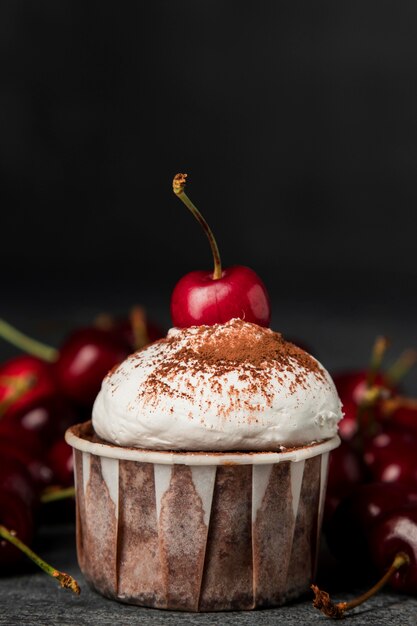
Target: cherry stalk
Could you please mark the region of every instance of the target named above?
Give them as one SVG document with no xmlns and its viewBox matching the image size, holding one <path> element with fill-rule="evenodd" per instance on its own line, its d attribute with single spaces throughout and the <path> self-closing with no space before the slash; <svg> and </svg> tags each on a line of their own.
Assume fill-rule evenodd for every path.
<svg viewBox="0 0 417 626">
<path fill-rule="evenodd" d="M 316 585 L 310 585 L 315 595 L 313 602 L 313 607 L 319 609 L 325 616 L 335 619 L 341 619 L 346 612 L 362 604 L 378 592 L 392 577 L 401 567 L 409 565 L 410 559 L 407 554 L 403 552 L 399 552 L 395 557 L 389 569 L 379 581 L 370 589 L 363 594 L 348 602 L 340 602 L 336 604 L 331 600 L 328 593 L 319 589 Z"/>
<path fill-rule="evenodd" d="M 214 268 L 212 278 L 215 280 L 222 278 L 222 268 L 219 250 L 214 236 L 208 224 L 203 216 L 187 195 L 185 192 L 185 187 L 187 176 L 187 174 L 179 173 L 173 178 L 173 191 L 191 212 L 200 224 L 202 227 L 208 238 L 213 256 L 214 264 Z"/>
<path fill-rule="evenodd" d="M 8 530 L 5 526 L 0 525 L 0 537 L 13 545 L 27 556 L 46 573 L 57 580 L 62 588 L 67 588 L 69 589 L 78 595 L 80 594 L 80 588 L 76 580 L 68 574 L 57 570 L 47 563 L 18 538 L 12 530 Z"/>
<path fill-rule="evenodd" d="M 59 354 L 57 349 L 46 345 L 26 335 L 15 328 L 3 319 L 0 319 L 0 336 L 12 344 L 26 352 L 43 360 L 49 362 L 53 362 L 57 360 Z"/>
<path fill-rule="evenodd" d="M 70 498 L 75 498 L 76 493 L 75 491 L 75 487 L 71 487 L 63 488 L 59 487 L 51 486 L 42 493 L 40 497 L 40 502 L 43 504 L 64 500 Z"/>
<path fill-rule="evenodd" d="M 222 267 L 219 251 L 213 234 L 205 219 L 185 193 L 186 174 L 177 174 L 173 181 L 173 191 L 192 213 L 202 227 L 210 243 L 214 264 L 213 271 L 198 270 L 190 272 L 181 278 L 176 285 L 171 296 L 171 315 L 174 327 L 185 328 L 198 325 L 206 325 L 223 324 L 234 318 L 239 318 L 268 328 L 271 315 L 269 297 L 264 284 L 257 274 L 250 268 L 239 265 L 226 268 Z"/>
</svg>

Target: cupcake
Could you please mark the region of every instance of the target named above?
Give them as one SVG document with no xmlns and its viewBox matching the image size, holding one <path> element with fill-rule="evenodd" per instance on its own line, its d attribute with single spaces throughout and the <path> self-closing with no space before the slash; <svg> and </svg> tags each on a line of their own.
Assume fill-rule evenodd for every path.
<svg viewBox="0 0 417 626">
<path fill-rule="evenodd" d="M 125 602 L 156 608 L 192 611 L 245 610 L 282 604 L 306 591 L 314 575 L 326 484 L 328 452 L 339 444 L 336 425 L 342 416 L 340 401 L 329 374 L 316 359 L 271 330 L 236 318 L 227 323 L 170 330 L 166 337 L 133 354 L 107 374 L 93 409 L 92 422 L 74 426 L 67 432 L 66 439 L 74 447 L 77 496 L 77 550 L 80 567 L 89 583 L 103 595 Z"/>
</svg>

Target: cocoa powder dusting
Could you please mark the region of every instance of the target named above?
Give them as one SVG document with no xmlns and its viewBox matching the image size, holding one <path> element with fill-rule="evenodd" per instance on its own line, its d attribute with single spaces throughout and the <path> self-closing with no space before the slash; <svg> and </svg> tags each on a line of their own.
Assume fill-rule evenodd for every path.
<svg viewBox="0 0 417 626">
<path fill-rule="evenodd" d="M 141 390 L 141 395 L 146 395 L 148 401 L 157 400 L 158 394 L 186 395 L 180 394 L 174 382 L 180 379 L 187 380 L 187 396 L 197 399 L 195 387 L 187 379 L 191 376 L 198 380 L 203 375 L 209 375 L 211 388 L 215 391 L 222 392 L 222 375 L 238 370 L 240 380 L 246 382 L 247 390 L 254 393 L 262 393 L 267 405 L 272 402 L 272 394 L 268 387 L 272 373 L 275 381 L 283 382 L 291 373 L 290 392 L 294 393 L 298 386 L 306 387 L 308 375 L 312 373 L 318 379 L 325 381 L 325 374 L 315 359 L 293 344 L 285 341 L 281 334 L 259 326 L 236 319 L 226 325 L 202 326 L 175 333 L 157 343 L 164 344 L 163 356 L 155 356 L 155 367 L 147 379 L 146 390 Z M 231 402 L 235 394 L 239 402 L 239 393 L 229 385 L 228 391 Z M 247 412 L 260 410 L 258 406 L 252 406 L 247 400 Z M 188 340 L 184 341 L 184 332 L 189 334 Z M 141 351 L 134 356 L 139 359 Z"/>
</svg>

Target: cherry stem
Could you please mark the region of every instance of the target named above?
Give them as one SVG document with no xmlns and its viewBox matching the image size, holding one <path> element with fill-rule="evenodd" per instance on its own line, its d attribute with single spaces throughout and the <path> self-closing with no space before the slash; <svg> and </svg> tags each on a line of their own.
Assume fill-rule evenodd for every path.
<svg viewBox="0 0 417 626">
<path fill-rule="evenodd" d="M 375 418 L 373 408 L 380 395 L 380 391 L 375 385 L 376 378 L 381 368 L 383 357 L 388 346 L 388 340 L 384 337 L 380 336 L 376 338 L 372 351 L 366 379 L 366 391 L 358 407 L 357 414 L 358 431 L 360 435 L 357 439 L 359 451 L 363 448 L 363 435 L 364 427 L 370 434 L 375 427 Z"/>
<path fill-rule="evenodd" d="M 385 377 L 390 385 L 395 385 L 403 379 L 410 370 L 417 362 L 417 351 L 413 349 L 409 349 L 404 351 L 394 363 L 387 371 L 385 374 Z"/>
<path fill-rule="evenodd" d="M 210 244 L 214 262 L 213 280 L 216 280 L 222 277 L 222 268 L 220 256 L 217 244 L 213 234 L 207 222 L 200 212 L 186 194 L 184 190 L 186 182 L 187 174 L 177 173 L 173 180 L 173 191 L 182 201 L 191 212 L 200 224 L 205 232 Z"/>
<path fill-rule="evenodd" d="M 58 487 L 50 487 L 41 494 L 40 498 L 40 502 L 44 504 L 56 501 L 58 501 L 75 497 L 75 487 L 62 488 Z"/>
<path fill-rule="evenodd" d="M 45 361 L 49 362 L 53 362 L 57 360 L 59 354 L 58 350 L 31 338 L 21 332 L 4 320 L 0 319 L 0 336 L 11 344 L 27 353 L 40 358 Z"/>
<path fill-rule="evenodd" d="M 130 315 L 130 321 L 133 333 L 134 339 L 134 345 L 136 350 L 140 349 L 149 343 L 149 338 L 146 323 L 146 316 L 144 308 L 140 306 L 136 306 L 131 309 Z"/>
<path fill-rule="evenodd" d="M 0 376 L 0 385 L 8 387 L 11 387 L 11 391 L 0 403 L 0 418 L 2 417 L 9 407 L 22 397 L 25 393 L 35 385 L 36 381 L 36 377 L 30 374 L 23 376 Z"/>
<path fill-rule="evenodd" d="M 102 313 L 98 315 L 97 315 L 94 321 L 94 326 L 99 329 L 107 331 L 113 329 L 114 325 L 114 320 L 112 316 L 110 314 L 106 313 Z"/>
<path fill-rule="evenodd" d="M 390 579 L 397 570 L 402 567 L 409 564 L 410 560 L 407 554 L 399 551 L 396 555 L 390 567 L 384 576 L 370 589 L 361 595 L 348 602 L 342 602 L 335 604 L 330 598 L 328 593 L 319 589 L 316 585 L 310 585 L 315 595 L 313 602 L 313 607 L 319 609 L 325 616 L 335 619 L 340 619 L 344 616 L 345 612 L 354 608 L 362 604 L 379 591 Z"/>
<path fill-rule="evenodd" d="M 385 353 L 388 346 L 388 342 L 387 338 L 381 336 L 376 338 L 371 354 L 371 358 L 367 374 L 367 378 L 366 382 L 368 389 L 374 385 L 376 377 L 379 372 L 381 368 L 383 358 Z"/>
<path fill-rule="evenodd" d="M 389 398 L 382 400 L 381 404 L 381 408 L 384 415 L 391 416 L 396 410 L 401 408 L 410 409 L 417 411 L 417 399 L 415 398 L 403 396 L 394 396 L 393 398 Z"/>
<path fill-rule="evenodd" d="M 57 570 L 47 563 L 29 548 L 28 546 L 18 539 L 14 532 L 9 530 L 1 524 L 0 526 L 0 537 L 9 542 L 21 551 L 27 556 L 46 573 L 57 580 L 62 588 L 67 588 L 79 595 L 80 593 L 80 588 L 76 580 L 68 574 Z"/>
</svg>

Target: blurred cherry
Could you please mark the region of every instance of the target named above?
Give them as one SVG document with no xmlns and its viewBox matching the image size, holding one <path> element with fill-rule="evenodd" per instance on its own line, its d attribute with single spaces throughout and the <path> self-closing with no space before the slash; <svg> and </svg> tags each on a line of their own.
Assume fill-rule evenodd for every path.
<svg viewBox="0 0 417 626">
<path fill-rule="evenodd" d="M 390 585 L 396 590 L 416 595 L 417 591 L 417 505 L 408 505 L 389 513 L 381 518 L 374 526 L 369 540 L 370 544 L 370 551 L 375 564 L 382 573 L 389 567 L 396 554 L 402 552 L 406 554 L 410 563 L 398 570 L 390 579 Z"/>
<path fill-rule="evenodd" d="M 41 457 L 35 455 L 24 448 L 17 443 L 15 444 L 9 441 L 3 441 L 0 437 L 0 458 L 7 460 L 17 460 L 20 464 L 24 466 L 30 475 L 37 494 L 39 494 L 47 487 L 51 484 L 53 476 L 52 470 Z"/>
<path fill-rule="evenodd" d="M 386 401 L 382 404 L 380 420 L 382 428 L 386 427 L 393 428 L 398 428 L 412 431 L 417 435 L 417 399 L 411 397 L 396 395 Z"/>
<path fill-rule="evenodd" d="M 341 445 L 330 453 L 329 460 L 329 474 L 327 487 L 328 491 L 342 495 L 348 493 L 365 479 L 365 469 L 362 460 L 354 449 L 347 443 L 342 441 Z"/>
<path fill-rule="evenodd" d="M 63 394 L 75 403 L 84 406 L 91 407 L 100 389 L 102 380 L 111 368 L 126 358 L 128 351 L 124 343 L 120 340 L 116 340 L 114 336 L 99 328 L 86 328 L 73 332 L 61 348 L 55 367 L 56 376 L 59 387 Z"/>
<path fill-rule="evenodd" d="M 74 471 L 73 452 L 72 447 L 67 444 L 63 438 L 54 444 L 50 450 L 48 456 L 48 462 L 53 474 L 52 482 L 61 486 L 64 487 L 70 486 L 74 484 L 74 477 L 73 473 Z"/>
<path fill-rule="evenodd" d="M 47 447 L 36 431 L 26 429 L 19 423 L 8 422 L 0 420 L 0 441 L 4 447 L 5 444 L 14 447 L 18 446 L 32 455 L 37 456 L 41 456 L 44 454 Z"/>
<path fill-rule="evenodd" d="M 34 383 L 29 386 L 28 390 L 24 393 L 9 406 L 4 413 L 3 417 L 25 408 L 33 403 L 46 400 L 54 396 L 57 392 L 52 369 L 51 364 L 44 361 L 36 357 L 28 355 L 23 355 L 14 358 L 0 365 L 0 402 L 6 400 L 12 393 L 16 382 L 32 379 Z"/>
<path fill-rule="evenodd" d="M 364 459 L 371 473 L 373 480 L 377 481 L 399 483 L 408 483 L 417 485 L 417 465 L 416 461 L 417 437 L 412 431 L 390 428 L 372 438 L 365 446 L 364 451 Z"/>
<path fill-rule="evenodd" d="M 390 419 L 390 422 L 395 425 L 411 430 L 417 433 L 417 407 L 403 406 L 394 411 Z"/>
<path fill-rule="evenodd" d="M 358 409 L 358 405 L 351 399 L 346 400 L 342 400 L 343 408 L 343 412 L 344 416 L 340 421 L 338 425 L 339 429 L 338 433 L 342 440 L 347 441 L 351 441 L 358 432 L 359 428 L 359 423 L 357 417 Z"/>
<path fill-rule="evenodd" d="M 329 460 L 329 468 L 327 488 L 324 516 L 324 527 L 329 523 L 337 507 L 343 498 L 350 493 L 354 488 L 365 480 L 365 468 L 361 458 L 348 442 L 342 441 L 341 445 L 330 453 Z"/>
<path fill-rule="evenodd" d="M 77 421 L 77 415 L 74 411 L 63 398 L 56 394 L 51 396 L 43 398 L 35 399 L 20 407 L 7 412 L 0 420 L 0 437 L 3 430 L 7 428 L 9 432 L 15 431 L 17 439 L 23 432 L 23 437 L 30 437 L 34 435 L 39 439 L 42 447 L 47 448 L 60 436 L 64 433 L 66 429 Z"/>
<path fill-rule="evenodd" d="M 36 492 L 31 477 L 23 465 L 15 459 L 1 457 L 0 470 L 0 523 L 15 531 L 23 541 L 29 542 L 33 534 L 33 513 L 36 501 Z M 20 554 L 18 550 L 9 544 L 0 540 L 0 566 L 12 564 L 20 560 Z"/>
<path fill-rule="evenodd" d="M 346 562 L 352 562 L 369 553 L 369 537 L 373 532 L 373 525 L 386 514 L 407 505 L 417 505 L 417 488 L 401 484 L 383 483 L 379 482 L 360 485 L 339 503 L 325 531 L 328 544 L 333 555 L 340 560 Z"/>
</svg>

